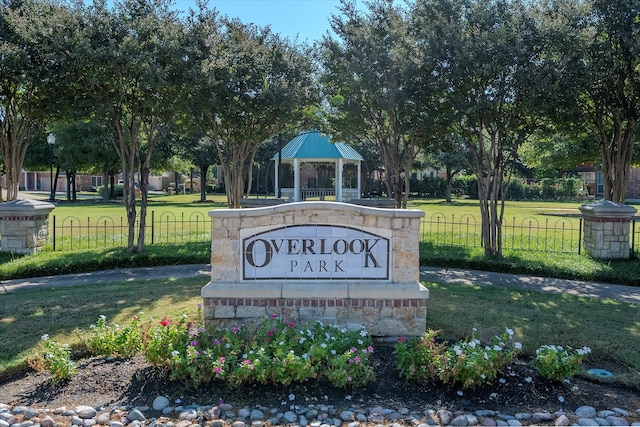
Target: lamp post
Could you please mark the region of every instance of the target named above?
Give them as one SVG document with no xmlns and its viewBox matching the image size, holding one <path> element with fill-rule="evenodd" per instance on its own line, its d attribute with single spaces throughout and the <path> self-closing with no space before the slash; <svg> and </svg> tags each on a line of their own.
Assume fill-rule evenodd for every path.
<svg viewBox="0 0 640 427">
<path fill-rule="evenodd" d="M 51 202 L 55 201 L 55 191 L 53 179 L 53 148 L 55 144 L 55 136 L 50 132 L 47 137 L 47 142 L 50 148 L 49 152 L 50 168 L 50 182 L 51 190 L 49 200 Z"/>
</svg>

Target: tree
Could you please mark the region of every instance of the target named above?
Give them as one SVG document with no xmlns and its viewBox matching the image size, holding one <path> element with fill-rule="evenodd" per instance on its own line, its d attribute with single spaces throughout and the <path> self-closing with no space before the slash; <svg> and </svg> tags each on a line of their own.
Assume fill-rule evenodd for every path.
<svg viewBox="0 0 640 427">
<path fill-rule="evenodd" d="M 426 165 L 433 168 L 445 170 L 445 201 L 451 204 L 451 199 L 453 184 L 453 179 L 455 175 L 469 168 L 472 162 L 471 152 L 453 135 L 442 140 L 442 144 L 429 154 L 425 155 Z"/>
<path fill-rule="evenodd" d="M 537 25 L 524 2 L 503 0 L 419 0 L 414 7 L 414 26 L 425 66 L 421 75 L 437 75 L 445 82 L 442 103 L 450 111 L 451 132 L 460 138 L 465 148 L 473 154 L 471 166 L 477 177 L 482 226 L 482 239 L 486 255 L 500 255 L 502 251 L 502 224 L 506 186 L 518 148 L 539 125 L 541 112 L 537 109 L 545 100 L 544 88 L 545 64 L 541 57 L 542 44 Z"/>
<path fill-rule="evenodd" d="M 234 20 L 223 19 L 220 23 L 213 14 L 202 12 L 193 22 L 205 39 L 203 44 L 211 48 L 209 55 L 201 64 L 200 75 L 194 82 L 193 109 L 203 132 L 215 144 L 224 178 L 228 207 L 238 208 L 246 189 L 251 189 L 252 166 L 258 149 L 262 143 L 290 126 L 294 126 L 303 118 L 305 108 L 315 99 L 311 86 L 311 63 L 304 49 L 272 33 L 269 28 L 260 28 Z"/>
<path fill-rule="evenodd" d="M 585 134 L 576 136 L 557 131 L 552 133 L 546 132 L 537 132 L 528 140 L 524 142 L 519 152 L 519 157 L 525 166 L 535 171 L 535 176 L 541 178 L 550 178 L 561 177 L 563 172 L 570 171 L 585 163 L 592 162 L 598 155 L 597 147 L 593 144 L 593 140 Z"/>
<path fill-rule="evenodd" d="M 59 106 L 55 95 L 55 86 L 59 80 L 59 71 L 56 58 L 70 46 L 74 31 L 77 26 L 73 16 L 64 7 L 57 4 L 34 0 L 15 1 L 1 0 L 0 5 L 0 65 L 0 150 L 4 160 L 7 186 L 7 200 L 13 200 L 17 198 L 24 159 L 31 142 L 41 135 L 48 120 L 57 113 Z M 0 190 L 0 203 L 3 194 Z"/>
<path fill-rule="evenodd" d="M 603 0 L 583 1 L 553 1 L 547 14 L 552 18 L 562 23 L 561 29 L 554 32 L 555 39 L 549 56 L 555 59 L 560 83 L 558 93 L 559 100 L 557 108 L 562 114 L 557 116 L 560 124 L 569 123 L 576 133 L 587 132 L 599 146 L 604 180 L 604 199 L 618 202 L 624 202 L 632 162 L 636 131 L 640 115 L 640 28 L 640 10 L 635 0 Z"/>
<path fill-rule="evenodd" d="M 82 44 L 75 48 L 75 64 L 80 71 L 78 87 L 82 96 L 80 102 L 87 103 L 94 117 L 100 117 L 114 129 L 113 145 L 121 161 L 121 170 L 124 180 L 124 196 L 129 228 L 128 237 L 128 251 L 142 252 L 144 248 L 148 194 L 148 180 L 151 167 L 151 159 L 156 145 L 183 107 L 185 77 L 195 55 L 184 25 L 177 17 L 176 12 L 169 10 L 169 2 L 164 0 L 125 0 L 114 3 L 113 11 L 106 8 L 104 1 L 96 2 L 84 12 L 86 20 L 83 26 L 85 34 Z M 137 211 L 136 190 L 138 184 L 141 198 L 139 216 Z M 135 231 L 136 222 L 138 226 L 137 243 Z"/>
<path fill-rule="evenodd" d="M 413 45 L 408 33 L 404 10 L 387 0 L 368 1 L 366 13 L 361 12 L 353 1 L 344 0 L 340 6 L 341 15 L 332 16 L 331 25 L 337 37 L 326 36 L 321 44 L 322 80 L 329 103 L 326 125 L 334 137 L 347 141 L 358 140 L 363 144 L 372 143 L 376 145 L 384 164 L 389 195 L 395 198 L 397 208 L 406 207 L 409 190 L 409 172 L 419 150 L 420 143 L 424 138 L 424 128 L 416 118 L 415 97 L 415 74 Z"/>
</svg>

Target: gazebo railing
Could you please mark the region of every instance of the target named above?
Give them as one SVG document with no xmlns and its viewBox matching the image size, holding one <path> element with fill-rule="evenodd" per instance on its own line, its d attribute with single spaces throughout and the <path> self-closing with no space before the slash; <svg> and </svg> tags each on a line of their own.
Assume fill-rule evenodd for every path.
<svg viewBox="0 0 640 427">
<path fill-rule="evenodd" d="M 336 201 L 336 193 L 335 188 L 301 188 L 299 198 L 300 201 Z M 342 200 L 347 201 L 359 198 L 358 191 L 357 189 L 342 189 Z M 294 200 L 294 188 L 281 188 L 281 197 L 286 200 L 290 201 Z"/>
</svg>

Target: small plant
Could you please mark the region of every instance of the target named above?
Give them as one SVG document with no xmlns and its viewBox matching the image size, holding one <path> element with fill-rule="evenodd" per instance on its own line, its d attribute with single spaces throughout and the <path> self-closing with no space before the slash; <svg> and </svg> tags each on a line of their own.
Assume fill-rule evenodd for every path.
<svg viewBox="0 0 640 427">
<path fill-rule="evenodd" d="M 107 357 L 114 356 L 131 357 L 137 353 L 141 348 L 141 335 L 138 316 L 133 316 L 128 325 L 123 327 L 116 323 L 112 323 L 108 324 L 104 315 L 101 315 L 96 323 L 90 326 L 90 335 L 87 342 L 87 347 L 96 355 Z"/>
<path fill-rule="evenodd" d="M 435 340 L 438 332 L 433 330 L 427 330 L 419 340 L 409 342 L 404 338 L 399 338 L 395 346 L 394 351 L 396 358 L 396 367 L 400 372 L 400 376 L 409 380 L 424 381 L 438 378 L 443 366 L 445 346 Z"/>
<path fill-rule="evenodd" d="M 505 332 L 499 336 L 495 336 L 490 345 L 482 346 L 480 341 L 473 338 L 456 343 L 445 351 L 445 362 L 440 378 L 446 383 L 460 383 L 464 389 L 472 388 L 495 379 L 507 363 L 513 359 L 523 347 L 517 341 L 512 347 L 508 344 L 514 334 L 511 329 L 505 327 Z"/>
<path fill-rule="evenodd" d="M 495 336 L 490 345 L 482 345 L 480 341 L 472 337 L 466 340 L 457 342 L 449 346 L 437 343 L 435 339 L 437 335 L 436 331 L 429 330 L 419 339 L 412 340 L 408 343 L 402 338 L 396 343 L 395 352 L 397 360 L 396 366 L 400 371 L 400 375 L 412 380 L 418 380 L 422 381 L 436 378 L 445 383 L 460 384 L 464 388 L 472 388 L 496 378 L 498 374 L 517 354 L 522 347 L 521 343 L 515 343 L 512 347 L 507 344 L 513 337 L 513 331 L 507 328 L 501 336 Z"/>
<path fill-rule="evenodd" d="M 559 381 L 572 376 L 579 372 L 581 363 L 591 351 L 590 347 L 585 347 L 578 349 L 574 349 L 569 346 L 545 345 L 537 349 L 533 364 L 542 376 L 550 380 Z"/>
<path fill-rule="evenodd" d="M 52 374 L 52 383 L 58 383 L 67 380 L 73 376 L 76 372 L 76 367 L 75 363 L 71 361 L 71 351 L 68 344 L 63 344 L 50 340 L 47 334 L 40 337 L 44 348 L 41 354 L 34 360 L 30 362 L 31 366 L 37 369 L 43 369 Z"/>
</svg>

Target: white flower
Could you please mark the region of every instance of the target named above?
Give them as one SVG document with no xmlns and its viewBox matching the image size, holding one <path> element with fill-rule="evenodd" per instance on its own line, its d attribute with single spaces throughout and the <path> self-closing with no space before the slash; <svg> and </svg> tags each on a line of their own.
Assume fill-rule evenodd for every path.
<svg viewBox="0 0 640 427">
<path fill-rule="evenodd" d="M 45 334 L 41 336 L 41 340 L 44 341 L 48 340 L 49 339 L 49 335 L 47 334 Z"/>
<path fill-rule="evenodd" d="M 516 342 L 514 345 L 515 348 L 519 350 L 522 349 L 522 344 L 520 342 Z"/>
<path fill-rule="evenodd" d="M 525 380 L 527 383 L 531 383 L 532 381 L 532 377 L 526 377 Z"/>
<path fill-rule="evenodd" d="M 363 345 L 363 341 L 360 339 L 358 339 L 357 342 L 359 345 Z"/>
<path fill-rule="evenodd" d="M 476 343 L 475 341 L 471 341 L 470 343 L 469 341 L 469 345 L 471 348 L 475 348 L 476 347 Z"/>
<path fill-rule="evenodd" d="M 331 352 L 332 355 L 336 355 L 336 350 L 334 349 L 332 349 Z"/>
<path fill-rule="evenodd" d="M 172 351 L 171 355 L 175 357 L 179 355 L 179 351 L 175 350 L 173 351 Z"/>
<path fill-rule="evenodd" d="M 564 403 L 565 401 L 565 400 L 563 396 L 559 396 L 558 399 L 558 400 L 560 403 Z"/>
<path fill-rule="evenodd" d="M 503 378 L 500 378 L 499 381 L 501 384 L 505 384 L 506 382 L 507 381 Z"/>
<path fill-rule="evenodd" d="M 304 343 L 306 340 L 306 338 L 305 337 L 301 337 L 299 341 L 300 344 Z"/>
<path fill-rule="evenodd" d="M 462 354 L 462 350 L 460 346 L 456 345 L 455 347 L 454 345 L 454 350 L 457 355 L 460 356 Z"/>
<path fill-rule="evenodd" d="M 512 329 L 508 328 L 506 328 L 506 331 L 507 333 L 510 337 L 514 335 L 514 331 Z"/>
<path fill-rule="evenodd" d="M 345 400 L 351 400 L 352 398 L 352 396 L 350 395 L 346 395 L 345 398 Z"/>
<path fill-rule="evenodd" d="M 100 315 L 99 317 L 101 320 L 106 321 L 106 316 L 104 315 Z"/>
<path fill-rule="evenodd" d="M 360 334 L 362 337 L 366 337 L 368 334 L 366 330 L 364 329 L 363 328 L 360 332 Z"/>
<path fill-rule="evenodd" d="M 288 397 L 290 401 L 296 400 L 294 399 L 296 398 L 295 394 L 291 393 Z"/>
<path fill-rule="evenodd" d="M 493 348 L 493 350 L 498 351 L 502 351 L 502 347 L 501 347 L 498 345 L 494 345 Z"/>
<path fill-rule="evenodd" d="M 325 349 L 326 347 L 327 349 L 327 344 L 323 342 L 323 343 L 320 344 L 321 348 Z"/>
<path fill-rule="evenodd" d="M 576 353 L 579 355 L 586 355 L 592 352 L 590 348 L 585 346 L 581 349 L 576 349 Z"/>
<path fill-rule="evenodd" d="M 477 328 L 474 327 L 472 328 L 473 332 L 477 332 Z"/>
</svg>

